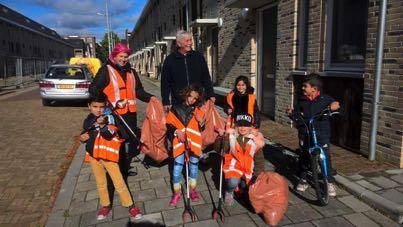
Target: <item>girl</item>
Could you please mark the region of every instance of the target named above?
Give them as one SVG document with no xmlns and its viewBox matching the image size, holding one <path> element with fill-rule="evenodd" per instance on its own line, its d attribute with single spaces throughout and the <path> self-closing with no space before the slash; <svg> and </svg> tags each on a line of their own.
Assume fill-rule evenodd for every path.
<svg viewBox="0 0 403 227">
<path fill-rule="evenodd" d="M 236 78 L 235 83 L 234 89 L 227 95 L 227 113 L 229 116 L 227 123 L 227 128 L 234 128 L 234 116 L 241 114 L 250 114 L 253 118 L 253 127 L 257 129 L 260 127 L 260 114 L 258 106 L 257 107 L 256 97 L 253 93 L 254 89 L 250 84 L 248 78 L 245 76 L 240 76 Z"/>
<path fill-rule="evenodd" d="M 201 102 L 201 92 L 199 88 L 191 85 L 184 88 L 181 93 L 182 103 L 172 107 L 167 116 L 167 121 L 168 135 L 172 141 L 174 162 L 172 174 L 172 178 L 174 193 L 170 202 L 170 206 L 175 206 L 180 199 L 181 189 L 181 177 L 183 168 L 185 164 L 185 150 L 189 150 L 189 175 L 190 197 L 192 201 L 198 201 L 199 197 L 195 189 L 198 172 L 198 166 L 199 158 L 202 152 L 201 148 L 202 142 L 201 133 L 201 129 L 204 125 L 204 113 L 199 109 Z"/>
</svg>

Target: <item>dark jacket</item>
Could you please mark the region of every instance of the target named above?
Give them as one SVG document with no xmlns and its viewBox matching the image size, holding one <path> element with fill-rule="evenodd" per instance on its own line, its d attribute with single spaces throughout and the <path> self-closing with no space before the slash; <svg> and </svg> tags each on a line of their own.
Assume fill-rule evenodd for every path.
<svg viewBox="0 0 403 227">
<path fill-rule="evenodd" d="M 214 96 L 214 92 L 208 68 L 205 60 L 202 54 L 192 50 L 185 56 L 180 53 L 176 51 L 170 54 L 165 60 L 163 66 L 161 80 L 161 93 L 163 105 L 176 105 L 181 102 L 180 93 L 181 90 L 188 85 L 196 85 L 200 86 L 204 88 L 204 92 L 205 98 L 209 98 Z"/>
<path fill-rule="evenodd" d="M 325 94 L 321 94 L 313 100 L 308 99 L 306 96 L 301 96 L 294 108 L 294 115 L 297 115 L 298 113 L 302 113 L 304 117 L 306 125 L 308 124 L 308 120 L 313 116 L 319 113 L 326 108 L 333 102 L 336 101 L 331 97 Z M 329 116 L 323 116 L 316 120 L 314 124 L 318 136 L 318 140 L 322 143 L 329 143 L 331 134 L 330 121 Z M 296 122 L 298 130 L 299 136 L 301 138 L 305 138 L 307 135 L 306 127 L 304 125 L 303 121 L 297 120 Z"/>
<path fill-rule="evenodd" d="M 104 127 L 100 128 L 99 127 L 98 123 L 96 121 L 97 117 L 91 113 L 90 113 L 84 121 L 83 124 L 83 130 L 82 134 L 88 132 L 90 137 L 89 138 L 85 143 L 86 143 L 86 150 L 88 154 L 92 157 L 93 157 L 93 153 L 94 143 L 97 136 L 98 132 L 100 132 L 100 136 L 107 140 L 111 140 L 115 135 L 116 134 L 111 134 L 106 124 Z M 113 116 L 108 114 L 108 124 L 114 124 L 114 121 Z"/>
<path fill-rule="evenodd" d="M 126 72 L 131 71 L 135 77 L 136 83 L 136 98 L 144 102 L 148 103 L 152 95 L 147 92 L 144 90 L 141 82 L 137 74 L 134 69 L 132 69 L 129 63 L 128 63 L 122 67 L 113 63 L 109 60 L 108 60 L 106 64 L 102 65 L 94 79 L 89 88 L 90 95 L 95 96 L 100 96 L 104 89 L 109 83 L 110 82 L 110 78 L 108 73 L 107 64 L 110 65 L 117 70 L 125 82 L 126 80 Z"/>
<path fill-rule="evenodd" d="M 107 65 L 110 65 L 117 70 L 124 81 L 126 81 L 126 72 L 131 70 L 135 78 L 136 82 L 136 98 L 144 102 L 148 103 L 150 99 L 153 95 L 152 95 L 145 91 L 140 80 L 140 79 L 134 69 L 132 69 L 129 63 L 128 63 L 122 67 L 113 63 L 108 59 L 107 63 L 102 66 L 95 77 L 89 88 L 90 96 L 100 96 L 104 89 L 110 82 L 110 78 L 108 72 Z M 130 127 L 135 133 L 138 133 L 137 124 L 137 113 L 128 112 L 122 116 L 123 118 Z M 118 127 L 121 138 L 128 139 L 133 138 L 126 127 L 124 126 L 122 122 L 118 121 L 117 120 L 116 125 Z"/>
<path fill-rule="evenodd" d="M 250 87 L 245 94 L 240 94 L 236 89 L 232 98 L 232 103 L 234 107 L 234 109 L 232 113 L 232 116 L 235 120 L 235 116 L 239 114 L 243 114 L 248 113 L 248 106 L 249 98 L 248 94 L 253 94 L 254 89 Z M 258 128 L 260 128 L 261 119 L 260 116 L 260 111 L 257 104 L 257 100 L 256 100 L 254 105 L 253 120 L 253 127 Z M 228 113 L 228 109 L 230 109 L 231 108 L 227 102 L 224 108 L 227 113 Z"/>
</svg>

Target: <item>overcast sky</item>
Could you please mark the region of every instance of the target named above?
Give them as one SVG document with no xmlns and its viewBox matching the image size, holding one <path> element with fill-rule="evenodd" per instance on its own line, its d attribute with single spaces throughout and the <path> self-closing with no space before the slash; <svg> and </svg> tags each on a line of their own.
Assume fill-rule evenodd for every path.
<svg viewBox="0 0 403 227">
<path fill-rule="evenodd" d="M 1 3 L 14 10 L 54 30 L 61 36 L 74 35 L 85 35 L 89 34 L 95 36 L 99 43 L 106 30 L 106 17 L 97 15 L 97 13 L 105 13 L 105 0 L 0 0 Z M 147 0 L 109 0 L 109 10 L 112 23 L 112 30 L 124 39 L 124 32 L 126 28 L 130 31 L 134 28 L 136 22 Z"/>
</svg>

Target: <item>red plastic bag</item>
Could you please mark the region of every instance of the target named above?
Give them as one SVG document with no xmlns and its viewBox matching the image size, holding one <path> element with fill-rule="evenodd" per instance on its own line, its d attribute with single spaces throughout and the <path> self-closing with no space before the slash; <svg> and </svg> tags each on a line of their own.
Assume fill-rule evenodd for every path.
<svg viewBox="0 0 403 227">
<path fill-rule="evenodd" d="M 274 172 L 262 172 L 257 178 L 255 182 L 249 187 L 249 197 L 250 201 L 256 212 L 262 214 L 264 217 L 266 224 L 273 226 L 277 225 L 281 220 L 286 212 L 288 205 L 288 185 L 286 179 L 282 176 Z"/>
<path fill-rule="evenodd" d="M 212 101 L 208 100 L 203 106 L 201 109 L 205 114 L 205 128 L 202 132 L 202 147 L 203 149 L 212 144 L 214 144 L 217 138 L 218 134 L 218 129 L 220 129 L 224 130 L 225 128 L 225 123 L 223 119 L 220 115 L 215 107 L 214 103 Z"/>
<path fill-rule="evenodd" d="M 143 123 L 141 131 L 141 138 L 140 140 L 142 144 L 141 148 L 141 152 L 148 156 L 158 163 L 159 163 L 168 158 L 168 153 L 165 146 L 165 138 L 167 129 L 166 126 L 166 120 L 165 115 L 162 104 L 158 99 L 152 98 L 147 106 L 146 113 L 146 118 Z"/>
</svg>

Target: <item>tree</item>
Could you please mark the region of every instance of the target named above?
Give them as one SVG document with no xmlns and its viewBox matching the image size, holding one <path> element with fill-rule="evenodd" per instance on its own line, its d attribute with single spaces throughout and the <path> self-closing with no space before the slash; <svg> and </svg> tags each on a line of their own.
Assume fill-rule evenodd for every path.
<svg viewBox="0 0 403 227">
<path fill-rule="evenodd" d="M 107 33 L 105 33 L 102 40 L 101 39 L 100 45 L 96 51 L 97 52 L 97 56 L 103 63 L 106 62 L 108 55 L 109 55 L 108 50 L 108 38 Z M 121 41 L 120 40 L 120 39 L 116 33 L 112 32 L 111 31 L 111 35 L 112 39 L 111 42 L 115 44 Z"/>
</svg>

